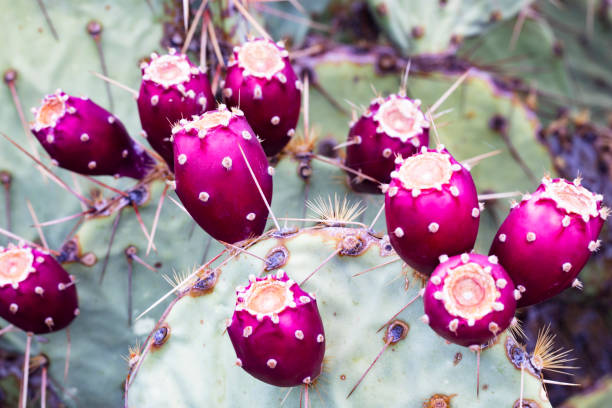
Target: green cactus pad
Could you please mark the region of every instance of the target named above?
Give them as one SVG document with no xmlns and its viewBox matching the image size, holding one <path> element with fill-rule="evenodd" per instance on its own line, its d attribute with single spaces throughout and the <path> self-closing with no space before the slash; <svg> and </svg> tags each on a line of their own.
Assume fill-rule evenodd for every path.
<svg viewBox="0 0 612 408">
<path fill-rule="evenodd" d="M 304 289 L 315 293 L 326 332 L 326 357 L 323 374 L 311 392 L 311 404 L 337 407 L 420 406 L 438 393 L 451 397 L 453 408 L 470 407 L 512 406 L 519 397 L 520 371 L 509 361 L 505 345 L 507 334 L 501 335 L 497 344 L 482 352 L 480 397 L 476 398 L 476 358 L 474 353 L 463 347 L 447 344 L 418 318 L 423 314 L 421 301 L 416 302 L 398 317 L 410 326 L 407 337 L 387 349 L 354 394 L 347 400 L 347 394 L 383 346 L 382 333 L 377 333 L 378 328 L 420 290 L 421 280 L 410 273 L 404 274 L 399 263 L 389 265 L 357 277 L 351 275 L 395 258 L 387 242 L 371 236 L 363 230 L 334 227 L 306 229 L 297 234 L 286 237 L 265 239 L 249 248 L 252 253 L 264 258 L 275 248 L 282 246 L 287 250 L 287 262 L 281 267 L 299 283 L 341 245 L 347 236 L 360 237 L 363 248 L 354 256 L 336 256 L 303 285 Z M 235 353 L 224 330 L 227 317 L 231 317 L 235 300 L 234 288 L 245 283 L 249 274 L 263 274 L 265 264 L 260 259 L 241 253 L 218 270 L 216 284 L 210 293 L 197 296 L 189 289 L 182 293 L 158 326 L 166 326 L 170 333 L 162 346 L 149 347 L 137 372 L 131 372 L 128 399 L 129 407 L 160 406 L 270 406 L 277 405 L 289 390 L 270 386 L 259 382 L 235 365 Z M 540 382 L 530 374 L 525 375 L 525 398 L 537 402 L 541 408 L 551 406 L 540 397 L 544 395 Z M 298 407 L 301 390 L 292 390 L 285 402 L 286 406 Z"/>
<path fill-rule="evenodd" d="M 424 2 L 417 0 L 369 0 L 368 2 L 379 24 L 394 43 L 400 47 L 408 55 L 444 53 L 454 49 L 453 41 L 459 41 L 463 38 L 479 34 L 486 30 L 496 22 L 513 16 L 533 0 L 526 0 L 517 1 L 509 0 L 498 1 L 476 0 L 465 1 L 457 0 L 439 1 L 435 0 Z"/>
</svg>

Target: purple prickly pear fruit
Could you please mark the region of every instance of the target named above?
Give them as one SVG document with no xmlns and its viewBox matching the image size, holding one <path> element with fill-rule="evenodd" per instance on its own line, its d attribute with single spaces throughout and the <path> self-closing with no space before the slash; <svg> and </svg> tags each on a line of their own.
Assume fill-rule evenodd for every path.
<svg viewBox="0 0 612 408">
<path fill-rule="evenodd" d="M 181 119 L 200 114 L 208 110 L 214 109 L 216 102 L 212 93 L 210 84 L 205 72 L 192 64 L 185 54 L 176 54 L 171 50 L 171 54 L 160 56 L 152 54 L 150 62 L 141 64 L 142 74 L 142 81 L 137 101 L 139 114 L 144 134 L 153 149 L 159 153 L 172 170 L 174 163 L 171 138 L 172 125 Z"/>
<path fill-rule="evenodd" d="M 451 156 L 443 147 L 439 146 L 436 151 L 422 146 L 421 152 L 405 159 L 397 158 L 398 167 L 391 174 L 392 181 L 385 189 L 385 210 L 387 227 L 391 243 L 398 254 L 407 264 L 423 274 L 430 274 L 438 264 L 440 256 L 444 254 L 450 256 L 470 251 L 474 246 L 478 231 L 480 212 L 476 188 L 469 171 Z"/>
<path fill-rule="evenodd" d="M 241 147 L 269 204 L 272 198 L 272 179 L 273 169 L 269 166 L 262 147 L 241 111 L 235 108 L 230 111 L 221 104 L 217 110 L 209 111 L 191 121 L 183 120 L 172 130 L 173 136 L 174 163 L 177 194 L 188 212 L 201 227 L 214 238 L 229 243 L 234 243 L 261 234 L 265 227 L 268 215 L 268 211 L 240 149 Z"/>
<path fill-rule="evenodd" d="M 599 248 L 600 244 L 598 237 L 609 210 L 602 206 L 602 196 L 593 193 L 581 186 L 579 178 L 572 183 L 563 179 L 553 179 L 546 177 L 534 193 L 526 195 L 520 203 L 514 205 L 509 214 L 499 229 L 490 248 L 490 254 L 496 255 L 522 293 L 522 297 L 518 302 L 519 308 L 543 301 L 556 295 L 572 285 L 591 254 Z"/>
<path fill-rule="evenodd" d="M 422 319 L 440 336 L 453 343 L 468 347 L 473 346 L 481 346 L 505 330 L 512 322 L 516 308 L 515 296 L 520 296 L 508 274 L 500 264 L 495 256 L 486 256 L 473 253 L 465 253 L 450 258 L 443 256 L 442 261 L 431 275 L 424 292 L 424 306 L 425 314 Z"/>
<path fill-rule="evenodd" d="M 68 326 L 79 313 L 77 293 L 73 278 L 50 254 L 26 245 L 15 246 L 10 244 L 7 248 L 0 248 L 0 316 L 22 330 L 36 334 L 43 334 L 60 330 Z"/>
<path fill-rule="evenodd" d="M 311 383 L 320 375 L 325 351 L 325 336 L 322 322 L 314 296 L 302 290 L 297 283 L 290 279 L 284 271 L 280 270 L 276 273 L 260 278 L 250 277 L 249 286 L 237 288 L 237 301 L 233 316 L 227 330 L 237 355 L 237 365 L 259 380 L 280 387 L 288 387 Z"/>
<path fill-rule="evenodd" d="M 61 167 L 74 172 L 87 175 L 109 175 L 117 177 L 130 177 L 141 180 L 154 166 L 154 160 L 138 145 L 131 139 L 122 123 L 113 115 L 87 98 L 81 98 L 70 96 L 59 90 L 54 94 L 46 95 L 40 107 L 34 110 L 35 119 L 30 125 L 33 133 L 56 164 Z"/>
<path fill-rule="evenodd" d="M 291 65 L 288 52 L 280 45 L 265 39 L 256 39 L 247 42 L 239 47 L 235 47 L 232 60 L 228 63 L 228 69 L 223 88 L 223 96 L 228 105 L 238 107 L 243 111 L 250 125 L 262 141 L 261 143 L 267 156 L 273 156 L 280 152 L 288 143 L 293 135 L 299 118 L 302 86 Z"/>
<path fill-rule="evenodd" d="M 417 100 L 412 100 L 404 96 L 393 94 L 385 99 L 379 98 L 374 99 L 365 114 L 352 124 L 349 132 L 346 153 L 346 166 L 386 184 L 391 181 L 390 174 L 395 168 L 394 160 L 396 156 L 408 157 L 418 152 L 419 148 L 423 146 L 427 147 L 429 142 L 429 123 L 420 109 L 421 102 Z M 354 190 L 360 192 L 380 194 L 379 184 L 364 179 L 353 173 L 348 173 L 351 185 Z"/>
</svg>

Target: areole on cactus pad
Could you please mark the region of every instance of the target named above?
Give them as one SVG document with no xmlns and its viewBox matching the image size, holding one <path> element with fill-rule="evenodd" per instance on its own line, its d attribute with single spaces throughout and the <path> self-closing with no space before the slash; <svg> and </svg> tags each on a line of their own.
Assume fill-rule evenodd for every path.
<svg viewBox="0 0 612 408">
<path fill-rule="evenodd" d="M 572 285 L 592 253 L 598 249 L 600 244 L 598 237 L 605 220 L 609 214 L 609 210 L 602 206 L 602 196 L 589 191 L 580 184 L 580 180 L 570 181 L 545 177 L 535 192 L 524 196 L 520 203 L 516 203 L 499 229 L 490 248 L 490 253 L 497 256 L 523 294 L 517 305 L 521 307 L 531 305 L 551 298 Z"/>
<path fill-rule="evenodd" d="M 240 46 L 235 48 L 229 64 L 223 87 L 223 96 L 228 105 L 237 107 L 243 111 L 249 123 L 261 141 L 262 145 L 267 156 L 273 156 L 277 154 L 288 144 L 295 132 L 295 128 L 299 118 L 302 86 L 292 67 L 287 50 L 281 45 L 265 39 L 255 39 L 246 42 Z"/>
<path fill-rule="evenodd" d="M 385 189 L 385 211 L 387 227 L 391 243 L 404 262 L 424 274 L 430 274 L 438 264 L 440 255 L 451 256 L 469 251 L 473 248 L 478 232 L 480 210 L 476 188 L 469 171 L 456 160 L 441 145 L 435 150 L 422 146 L 421 152 L 405 159 L 398 157 L 396 170 L 391 174 L 392 181 Z"/>
<path fill-rule="evenodd" d="M 345 165 L 350 168 L 373 178 L 381 183 L 388 184 L 391 180 L 391 173 L 395 167 L 394 161 L 397 156 L 408 157 L 418 152 L 420 148 L 429 144 L 429 122 L 420 109 L 421 100 L 412 100 L 400 94 L 393 94 L 385 98 L 377 98 L 373 100 L 365 113 L 358 119 L 351 124 L 347 142 Z M 348 172 L 351 186 L 355 191 L 373 193 L 381 193 L 380 185 L 369 180 L 364 179 L 355 173 Z"/>
<path fill-rule="evenodd" d="M 86 97 L 81 98 L 70 96 L 60 90 L 55 93 L 45 96 L 40 107 L 34 110 L 36 118 L 30 125 L 32 132 L 57 165 L 73 172 L 88 175 L 106 175 L 141 179 L 150 172 L 154 165 L 154 161 L 128 134 L 123 124 L 115 116 Z"/>
<path fill-rule="evenodd" d="M 155 151 L 159 153 L 172 170 L 174 165 L 171 136 L 172 126 L 181 119 L 188 118 L 214 108 L 216 104 L 206 72 L 200 68 L 193 65 L 186 55 L 170 50 L 169 54 L 160 56 L 155 53 L 151 55 L 151 62 L 142 62 L 142 80 L 137 101 L 139 114 L 144 135 Z"/>
<path fill-rule="evenodd" d="M 230 111 L 222 104 L 217 110 L 207 112 L 188 121 L 183 119 L 172 130 L 176 184 L 176 192 L 186 209 L 198 224 L 214 238 L 229 243 L 233 243 L 258 236 L 263 232 L 267 221 L 268 211 L 267 205 L 272 201 L 272 180 L 273 168 L 269 166 L 262 147 L 241 111 L 235 108 Z"/>
</svg>

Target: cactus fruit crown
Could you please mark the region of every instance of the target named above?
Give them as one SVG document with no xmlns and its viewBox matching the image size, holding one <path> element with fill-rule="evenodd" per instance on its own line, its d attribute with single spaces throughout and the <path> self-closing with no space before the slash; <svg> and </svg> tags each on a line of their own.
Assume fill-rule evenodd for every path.
<svg viewBox="0 0 612 408">
<path fill-rule="evenodd" d="M 244 76 L 249 76 L 264 77 L 269 79 L 278 72 L 285 68 L 285 63 L 280 49 L 275 44 L 263 39 L 261 40 L 250 41 L 242 45 L 238 51 L 238 56 L 237 60 L 239 65 L 244 71 Z"/>
<path fill-rule="evenodd" d="M 473 253 L 465 253 L 451 258 L 441 257 L 441 263 L 432 274 L 425 290 L 425 321 L 439 334 L 451 342 L 470 347 L 479 347 L 494 338 L 511 324 L 515 313 L 517 291 L 515 291 L 514 284 L 495 256 L 488 257 Z"/>
<path fill-rule="evenodd" d="M 4 286 L 8 284 L 15 285 L 23 281 L 28 277 L 30 273 L 36 271 L 33 266 L 34 258 L 32 251 L 29 247 L 16 247 L 10 248 L 7 251 L 0 253 L 0 287 Z"/>
<path fill-rule="evenodd" d="M 429 128 L 429 123 L 420 109 L 421 100 L 416 100 L 412 101 L 405 98 L 399 98 L 395 95 L 390 95 L 380 106 L 374 117 L 374 119 L 380 124 L 379 132 L 383 132 L 391 137 L 400 138 L 402 142 L 406 142 L 413 137 L 421 134 L 425 128 Z"/>
<path fill-rule="evenodd" d="M 169 55 L 158 56 L 154 55 L 150 63 L 143 66 L 144 72 L 143 79 L 152 81 L 161 85 L 165 88 L 176 85 L 181 84 L 190 80 L 191 71 L 191 67 L 184 54 L 179 55 L 173 54 L 167 54 Z"/>
<path fill-rule="evenodd" d="M 597 202 L 599 197 L 582 186 L 578 183 L 571 183 L 564 180 L 553 180 L 549 178 L 544 178 L 543 181 L 545 188 L 542 198 L 551 198 L 557 205 L 557 207 L 562 209 L 569 213 L 577 214 L 587 221 L 592 216 L 596 218 L 599 214 Z"/>
<path fill-rule="evenodd" d="M 40 107 L 35 111 L 35 120 L 32 126 L 37 131 L 44 128 L 51 127 L 55 127 L 57 121 L 66 113 L 66 107 L 64 102 L 68 99 L 68 95 L 61 95 L 61 91 L 57 90 L 56 93 L 45 96 Z"/>
<path fill-rule="evenodd" d="M 233 107 L 231 111 L 227 110 L 225 105 L 222 104 L 218 106 L 217 110 L 204 112 L 201 116 L 194 115 L 191 121 L 184 119 L 174 126 L 172 133 L 176 133 L 183 129 L 188 132 L 193 129 L 197 129 L 199 138 L 204 138 L 209 130 L 218 126 L 222 126 L 227 127 L 234 113 L 235 114 L 242 117 L 242 112 L 238 109 Z"/>
<path fill-rule="evenodd" d="M 441 292 L 444 300 L 444 306 L 447 311 L 453 315 L 462 317 L 470 321 L 478 320 L 492 311 L 496 300 L 500 295 L 496 287 L 495 282 L 490 273 L 485 272 L 482 266 L 473 262 L 471 262 L 449 270 Z"/>
<path fill-rule="evenodd" d="M 454 168 L 450 160 L 449 155 L 444 153 L 427 151 L 425 147 L 421 154 L 412 156 L 404 160 L 398 172 L 398 178 L 404 188 L 410 190 L 415 189 L 422 190 L 435 188 L 439 190 L 442 186 L 450 182 Z"/>
<path fill-rule="evenodd" d="M 286 281 L 273 279 L 273 275 L 268 275 L 266 279 L 253 281 L 247 288 L 240 288 L 238 294 L 236 310 L 245 310 L 254 316 L 263 318 L 265 315 L 274 321 L 278 321 L 278 313 L 280 313 L 288 307 L 295 307 L 295 303 L 293 300 L 293 293 L 290 287 L 296 283 L 290 280 Z"/>
</svg>

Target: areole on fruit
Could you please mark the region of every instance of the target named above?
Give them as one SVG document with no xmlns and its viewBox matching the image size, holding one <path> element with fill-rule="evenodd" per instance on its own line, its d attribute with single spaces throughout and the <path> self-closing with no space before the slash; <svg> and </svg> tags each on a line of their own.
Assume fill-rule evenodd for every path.
<svg viewBox="0 0 612 408">
<path fill-rule="evenodd" d="M 190 80 L 191 70 L 191 66 L 187 60 L 185 55 L 168 54 L 152 59 L 150 63 L 144 68 L 144 73 L 143 78 L 149 79 L 167 88 L 168 87 L 186 82 Z"/>
<path fill-rule="evenodd" d="M 282 70 L 285 66 L 281 52 L 277 46 L 266 40 L 256 40 L 247 42 L 239 49 L 237 61 L 240 67 L 244 69 L 244 75 L 252 75 L 258 77 L 270 78 L 278 72 Z"/>
<path fill-rule="evenodd" d="M 36 271 L 33 267 L 34 257 L 30 248 L 26 247 L 16 247 L 0 253 L 0 287 L 9 284 L 14 285 L 26 279 L 30 273 Z"/>
<path fill-rule="evenodd" d="M 406 142 L 410 139 L 423 133 L 424 129 L 429 128 L 430 124 L 420 109 L 421 100 L 412 100 L 405 98 L 399 98 L 393 95 L 382 103 L 374 116 L 374 120 L 378 122 L 381 131 L 391 137 L 401 138 L 402 142 Z"/>
</svg>

